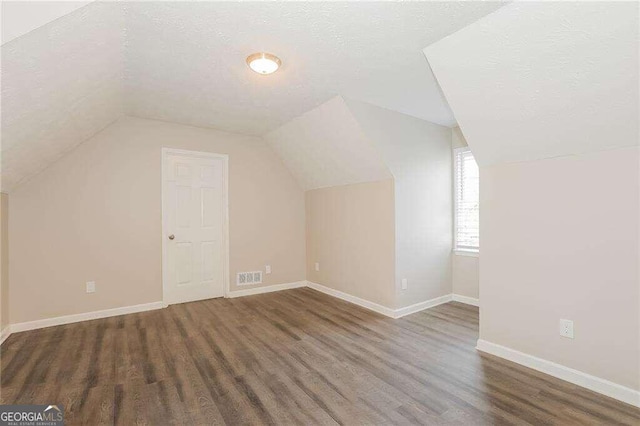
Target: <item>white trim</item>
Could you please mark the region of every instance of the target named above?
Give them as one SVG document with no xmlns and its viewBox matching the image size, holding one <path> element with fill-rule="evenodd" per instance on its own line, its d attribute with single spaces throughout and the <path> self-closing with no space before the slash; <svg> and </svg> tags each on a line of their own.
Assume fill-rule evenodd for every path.
<svg viewBox="0 0 640 426">
<path fill-rule="evenodd" d="M 640 392 L 595 376 L 503 346 L 479 339 L 475 348 L 479 351 L 505 359 L 577 385 L 640 408 Z M 395 310 L 309 281 L 300 281 L 291 283 L 281 284 L 229 292 L 226 297 L 234 298 L 303 287 L 307 287 L 360 306 L 391 318 L 398 318 L 430 308 L 453 300 L 466 303 L 478 300 L 454 294 L 440 297 Z M 4 342 L 11 334 L 31 330 L 72 323 L 154 310 L 166 307 L 163 301 L 155 302 L 45 319 L 8 325 L 0 331 L 0 345 Z"/>
<path fill-rule="evenodd" d="M 77 314 L 57 317 L 46 319 L 20 323 L 12 324 L 10 329 L 11 333 L 15 333 L 25 331 L 78 322 L 104 318 L 153 310 L 160 309 L 164 307 L 163 301 L 149 303 L 129 306 Z"/>
<path fill-rule="evenodd" d="M 394 309 L 360 298 L 313 282 L 307 281 L 308 287 L 326 294 L 360 306 L 391 318 L 396 319 L 442 304 L 452 301 L 452 296 L 449 294 L 402 308 Z"/>
<path fill-rule="evenodd" d="M 233 298 L 273 292 L 284 290 L 299 288 L 308 286 L 306 281 L 300 281 L 289 283 L 281 284 L 259 287 L 243 290 L 237 290 L 228 292 L 226 298 Z"/>
<path fill-rule="evenodd" d="M 394 318 L 399 318 L 427 309 L 452 301 L 452 294 L 441 296 L 436 298 L 414 304 L 403 308 L 397 309 L 394 312 Z"/>
<path fill-rule="evenodd" d="M 308 287 L 329 295 L 346 301 L 395 319 L 433 307 L 451 301 L 453 295 L 447 295 L 395 310 L 348 294 L 319 284 L 307 281 L 299 281 L 290 283 L 279 284 L 228 292 L 225 297 L 234 298 L 279 291 L 304 287 Z M 165 308 L 169 306 L 163 301 L 149 303 L 70 315 L 8 325 L 0 333 L 0 345 L 13 333 L 97 319 Z"/>
<path fill-rule="evenodd" d="M 5 328 L 0 331 L 0 345 L 12 334 L 11 329 L 11 325 L 7 325 Z"/>
<path fill-rule="evenodd" d="M 12 324 L 4 328 L 0 333 L 0 344 L 13 333 L 20 332 L 85 321 L 110 317 L 141 312 L 165 308 L 169 306 L 163 301 L 149 303 L 122 307 L 57 317 L 27 322 Z M 307 285 L 307 281 L 300 281 L 298 282 L 274 285 L 270 286 L 231 292 L 228 293 L 227 297 L 238 297 L 303 287 Z"/>
<path fill-rule="evenodd" d="M 453 162 L 452 166 L 453 176 L 453 186 L 452 190 L 453 200 L 453 250 L 454 254 L 467 256 L 478 257 L 480 248 L 474 249 L 457 248 L 457 235 L 458 225 L 457 208 L 458 202 L 457 198 L 458 176 L 458 164 L 457 157 L 459 152 L 471 152 L 471 149 L 467 146 L 463 146 L 461 147 L 452 148 L 452 158 Z"/>
<path fill-rule="evenodd" d="M 461 249 L 454 249 L 453 251 L 455 255 L 467 256 L 472 257 L 479 257 L 479 250 Z"/>
<path fill-rule="evenodd" d="M 326 294 L 346 301 L 376 312 L 391 318 L 395 318 L 395 311 L 392 309 L 364 299 L 321 285 L 313 282 L 307 281 L 307 286 L 313 289 Z"/>
<path fill-rule="evenodd" d="M 458 302 L 478 307 L 480 306 L 479 301 L 479 299 L 465 296 L 456 294 L 452 294 L 452 300 Z"/>
<path fill-rule="evenodd" d="M 546 360 L 503 346 L 479 339 L 477 343 L 476 349 L 483 352 L 505 359 L 577 385 L 637 407 L 640 407 L 640 391 L 634 390 L 601 378 Z"/>
<path fill-rule="evenodd" d="M 164 147 L 163 146 L 161 158 L 161 181 L 160 188 L 161 194 L 162 228 L 161 232 L 162 238 L 162 286 L 164 307 L 169 306 L 165 298 L 167 283 L 166 262 L 167 256 L 166 252 L 167 246 L 167 241 L 169 233 L 165 221 L 165 203 L 164 196 L 165 190 L 166 162 L 167 158 L 170 154 L 203 158 L 217 158 L 222 159 L 223 165 L 222 187 L 223 193 L 223 279 L 223 296 L 227 297 L 230 291 L 230 265 L 229 212 L 229 156 L 226 154 L 220 154 L 208 152 L 194 151 Z"/>
<path fill-rule="evenodd" d="M 229 225 L 229 156 L 224 154 L 223 159 L 223 250 L 223 296 L 226 296 L 230 291 L 230 248 Z"/>
<path fill-rule="evenodd" d="M 228 158 L 228 154 L 222 154 L 205 151 L 197 151 L 180 149 L 168 147 L 163 147 L 162 150 L 163 153 L 198 158 Z"/>
</svg>

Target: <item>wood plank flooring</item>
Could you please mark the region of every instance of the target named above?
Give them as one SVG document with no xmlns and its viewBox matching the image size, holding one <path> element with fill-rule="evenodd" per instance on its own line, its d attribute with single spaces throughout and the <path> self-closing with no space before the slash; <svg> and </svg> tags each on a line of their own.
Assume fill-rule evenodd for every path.
<svg viewBox="0 0 640 426">
<path fill-rule="evenodd" d="M 64 405 L 67 424 L 163 425 L 248 424 L 395 424 L 472 425 L 495 424 L 613 424 L 640 425 L 640 410 L 573 385 L 494 357 L 479 354 L 474 348 L 478 333 L 478 308 L 452 302 L 397 320 L 393 320 L 306 288 L 234 299 L 219 299 L 176 305 L 162 310 L 103 319 L 14 334 L 0 347 L 1 404 L 55 403 Z"/>
</svg>

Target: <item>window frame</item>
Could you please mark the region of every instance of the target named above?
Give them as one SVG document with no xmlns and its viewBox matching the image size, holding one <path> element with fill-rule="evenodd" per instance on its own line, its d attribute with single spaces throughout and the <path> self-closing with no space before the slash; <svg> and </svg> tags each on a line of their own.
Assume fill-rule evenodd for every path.
<svg viewBox="0 0 640 426">
<path fill-rule="evenodd" d="M 468 146 L 458 147 L 453 149 L 453 227 L 453 250 L 454 254 L 459 255 L 475 257 L 479 257 L 480 247 L 476 248 L 459 248 L 457 240 L 458 232 L 458 203 L 457 190 L 459 182 L 458 163 L 458 157 L 459 153 L 470 152 L 473 156 L 473 154 Z M 475 155 L 474 160 L 475 162 Z"/>
</svg>

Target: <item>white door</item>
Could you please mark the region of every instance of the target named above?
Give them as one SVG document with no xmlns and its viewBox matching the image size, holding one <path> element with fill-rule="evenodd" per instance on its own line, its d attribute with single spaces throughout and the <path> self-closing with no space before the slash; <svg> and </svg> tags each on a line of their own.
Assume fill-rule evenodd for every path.
<svg viewBox="0 0 640 426">
<path fill-rule="evenodd" d="M 227 208 L 227 157 L 222 155 L 169 149 L 163 149 L 163 297 L 165 304 L 179 303 L 224 296 L 227 260 L 226 228 Z"/>
</svg>

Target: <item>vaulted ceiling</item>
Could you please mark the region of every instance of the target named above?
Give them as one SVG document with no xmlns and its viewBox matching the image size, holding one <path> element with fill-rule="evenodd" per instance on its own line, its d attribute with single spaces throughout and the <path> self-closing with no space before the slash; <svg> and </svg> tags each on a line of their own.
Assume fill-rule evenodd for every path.
<svg viewBox="0 0 640 426">
<path fill-rule="evenodd" d="M 2 49 L 2 189 L 9 190 L 124 114 L 216 128 L 246 134 L 263 135 L 339 94 L 444 125 L 456 123 L 420 49 L 450 34 L 501 7 L 501 2 L 108 2 L 94 2 L 3 44 Z M 243 62 L 249 53 L 266 50 L 279 55 L 284 65 L 278 73 L 267 77 L 252 73 Z"/>
<path fill-rule="evenodd" d="M 291 172 L 301 188 L 305 190 L 383 180 L 393 178 L 406 181 L 408 175 L 410 181 L 421 175 L 437 175 L 432 168 L 439 160 L 446 159 L 451 146 L 451 129 L 431 122 L 362 102 L 337 96 L 264 136 L 266 140 Z M 436 158 L 429 168 L 425 168 L 425 158 Z M 441 170 L 449 171 L 447 162 Z M 442 154 L 443 145 L 446 153 Z"/>
<path fill-rule="evenodd" d="M 428 47 L 424 51 L 463 132 L 480 165 L 485 166 L 508 162 L 525 161 L 639 145 L 639 77 L 638 20 L 639 6 L 637 2 L 514 2 Z"/>
<path fill-rule="evenodd" d="M 267 134 L 266 139 L 294 176 L 301 188 L 305 190 L 389 179 L 392 175 L 379 152 L 366 135 L 342 97 L 338 96 Z"/>
<path fill-rule="evenodd" d="M 450 125 L 455 121 L 438 88 L 421 51 L 426 46 L 459 29 L 496 9 L 500 3 L 426 2 L 138 2 L 127 5 L 127 89 L 130 111 L 142 116 L 209 126 L 243 133 L 262 134 L 319 105 L 337 94 L 365 101 L 441 124 Z M 250 72 L 244 62 L 248 54 L 265 50 L 277 54 L 283 61 L 282 70 L 267 78 Z"/>
<path fill-rule="evenodd" d="M 123 38 L 122 9 L 114 4 L 96 2 L 8 42 L 2 45 L 1 60 L 2 190 L 7 192 L 21 181 L 39 172 L 61 156 L 111 123 L 122 114 Z M 3 20 L 11 18 L 3 13 Z"/>
</svg>

